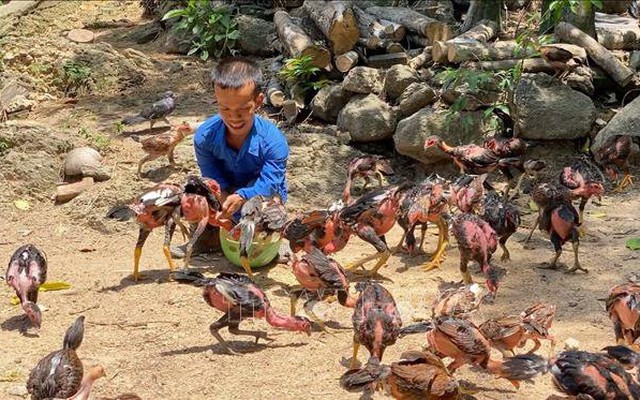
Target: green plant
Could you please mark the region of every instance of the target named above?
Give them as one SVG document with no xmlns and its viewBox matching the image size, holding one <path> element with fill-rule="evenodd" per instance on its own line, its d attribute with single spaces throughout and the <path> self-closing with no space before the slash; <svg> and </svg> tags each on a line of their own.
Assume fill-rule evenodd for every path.
<svg viewBox="0 0 640 400">
<path fill-rule="evenodd" d="M 210 0 L 189 0 L 186 7 L 169 11 L 163 16 L 163 20 L 174 18 L 181 18 L 173 27 L 178 31 L 193 35 L 192 46 L 188 54 L 190 55 L 198 53 L 202 60 L 207 60 L 212 53 L 217 59 L 226 53 L 234 54 L 235 43 L 239 36 L 238 23 L 231 14 L 227 6 L 214 6 Z"/>
<path fill-rule="evenodd" d="M 0 139 L 0 155 L 1 155 L 7 150 L 11 147 L 11 143 L 5 139 L 1 138 Z"/>
<path fill-rule="evenodd" d="M 111 144 L 111 138 L 107 135 L 98 132 L 92 133 L 89 129 L 85 127 L 81 127 L 78 133 L 81 137 L 88 140 L 91 146 L 100 152 L 103 152 L 108 150 Z"/>
<path fill-rule="evenodd" d="M 65 93 L 72 92 L 84 87 L 87 87 L 91 76 L 91 69 L 90 67 L 72 60 L 67 60 L 63 65 L 63 83 L 65 87 L 64 89 Z"/>
<path fill-rule="evenodd" d="M 327 79 L 321 78 L 320 75 L 321 70 L 313 64 L 313 58 L 310 56 L 298 56 L 300 57 L 286 59 L 283 68 L 278 72 L 279 76 L 284 79 L 288 86 L 300 85 L 306 94 L 311 90 L 315 91 L 320 89 L 328 84 Z"/>
<path fill-rule="evenodd" d="M 583 2 L 587 2 L 589 6 L 594 7 L 598 9 L 602 9 L 602 0 L 553 0 L 549 5 L 548 11 L 548 15 L 543 16 L 543 18 L 550 18 L 554 24 L 561 20 L 564 10 L 569 9 L 572 13 L 576 14 L 578 12 L 578 8 L 579 4 Z"/>
<path fill-rule="evenodd" d="M 121 135 L 124 131 L 124 127 L 125 125 L 120 121 L 119 121 L 115 123 L 115 131 L 116 135 Z"/>
</svg>

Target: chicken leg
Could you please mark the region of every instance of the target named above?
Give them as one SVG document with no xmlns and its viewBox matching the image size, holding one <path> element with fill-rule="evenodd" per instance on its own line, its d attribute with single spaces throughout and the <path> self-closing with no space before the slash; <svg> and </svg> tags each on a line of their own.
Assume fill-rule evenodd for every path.
<svg viewBox="0 0 640 400">
<path fill-rule="evenodd" d="M 574 267 L 570 269 L 565 272 L 567 274 L 573 273 L 579 270 L 586 272 L 584 273 L 588 273 L 588 270 L 582 267 L 579 261 L 578 256 L 579 243 L 577 240 L 572 242 L 572 245 L 574 253 Z"/>
<path fill-rule="evenodd" d="M 426 271 L 429 271 L 436 268 L 440 268 L 440 264 L 445 259 L 444 253 L 449 242 L 448 229 L 447 225 L 443 218 L 440 216 L 436 222 L 439 229 L 438 245 L 436 251 L 432 256 L 429 262 L 423 265 Z"/>
<path fill-rule="evenodd" d="M 219 320 L 211 324 L 209 328 L 211 333 L 216 339 L 225 352 L 231 355 L 240 355 L 234 351 L 230 348 L 225 340 L 221 336 L 218 331 L 223 328 L 229 326 L 230 320 L 230 315 L 227 313 L 222 316 Z"/>
<path fill-rule="evenodd" d="M 361 239 L 373 245 L 379 252 L 352 263 L 344 268 L 350 270 L 361 267 L 367 262 L 373 260 L 377 260 L 377 261 L 372 270 L 364 272 L 365 276 L 369 276 L 377 274 L 377 272 L 387 261 L 391 254 L 386 244 L 384 236 L 378 236 L 374 228 L 365 224 L 364 226 L 360 226 L 356 232 Z"/>
<path fill-rule="evenodd" d="M 184 267 L 187 268 L 189 267 L 190 259 L 193 251 L 193 247 L 202 233 L 206 227 L 208 223 L 208 216 L 206 216 L 200 220 L 194 232 L 193 233 L 191 238 L 187 244 L 185 251 L 184 262 Z"/>
<path fill-rule="evenodd" d="M 617 186 L 614 190 L 616 192 L 620 192 L 624 190 L 628 186 L 633 184 L 633 178 L 630 174 L 628 170 L 624 171 L 624 175 L 622 180 Z"/>
<path fill-rule="evenodd" d="M 358 361 L 357 356 L 360 345 L 355 335 L 354 334 L 353 343 L 353 353 L 349 368 L 350 369 L 355 369 L 358 363 Z"/>
<path fill-rule="evenodd" d="M 151 231 L 140 227 L 138 237 L 134 252 L 134 266 L 133 277 L 134 281 L 139 281 L 137 280 L 145 279 L 145 276 L 139 273 L 139 263 L 141 256 L 143 247 Z"/>
</svg>

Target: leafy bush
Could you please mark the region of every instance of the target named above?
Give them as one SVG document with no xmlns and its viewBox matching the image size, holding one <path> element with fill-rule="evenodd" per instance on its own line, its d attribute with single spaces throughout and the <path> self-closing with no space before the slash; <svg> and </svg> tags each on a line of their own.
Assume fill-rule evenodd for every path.
<svg viewBox="0 0 640 400">
<path fill-rule="evenodd" d="M 328 84 L 327 80 L 320 77 L 321 70 L 313 64 L 313 58 L 310 56 L 298 56 L 300 57 L 286 59 L 283 67 L 279 72 L 279 76 L 285 80 L 288 86 L 293 86 L 297 85 L 301 86 L 306 93 L 318 90 Z"/>
<path fill-rule="evenodd" d="M 169 11 L 163 16 L 163 20 L 174 18 L 181 18 L 174 26 L 177 31 L 186 33 L 193 36 L 192 46 L 188 54 L 198 54 L 202 60 L 207 60 L 212 53 L 217 59 L 227 53 L 233 54 L 236 41 L 239 37 L 238 23 L 230 13 L 228 7 L 224 6 L 215 7 L 210 0 L 189 0 L 186 7 Z"/>
<path fill-rule="evenodd" d="M 73 93 L 82 88 L 88 86 L 91 75 L 91 68 L 83 64 L 70 60 L 69 60 L 64 63 L 62 68 L 63 72 L 63 76 L 62 76 L 64 87 L 65 94 Z"/>
</svg>

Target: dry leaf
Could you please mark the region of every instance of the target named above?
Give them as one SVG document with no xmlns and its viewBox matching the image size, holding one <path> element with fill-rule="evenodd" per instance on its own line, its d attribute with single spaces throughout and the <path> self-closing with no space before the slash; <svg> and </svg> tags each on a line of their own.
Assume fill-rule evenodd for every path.
<svg viewBox="0 0 640 400">
<path fill-rule="evenodd" d="M 25 211 L 30 209 L 31 207 L 28 201 L 24 200 L 15 200 L 14 203 L 14 205 L 17 209 Z"/>
</svg>

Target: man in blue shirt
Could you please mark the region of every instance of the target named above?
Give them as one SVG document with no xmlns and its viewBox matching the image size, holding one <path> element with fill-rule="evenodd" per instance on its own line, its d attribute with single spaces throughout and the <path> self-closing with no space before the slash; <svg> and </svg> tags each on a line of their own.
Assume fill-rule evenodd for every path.
<svg viewBox="0 0 640 400">
<path fill-rule="evenodd" d="M 289 153 L 289 147 L 283 134 L 273 123 L 255 114 L 257 109 L 262 105 L 264 98 L 261 88 L 263 79 L 259 66 L 251 60 L 239 57 L 222 60 L 214 69 L 212 76 L 219 113 L 205 121 L 195 132 L 194 143 L 196 158 L 203 177 L 214 179 L 219 183 L 223 194 L 222 212 L 238 221 L 240 208 L 245 201 L 257 195 L 270 196 L 278 194 L 285 202 L 287 197 L 286 166 Z M 194 253 L 211 251 L 219 248 L 218 229 L 209 226 L 194 247 Z M 180 256 L 181 251 L 173 251 L 175 256 Z"/>
</svg>

